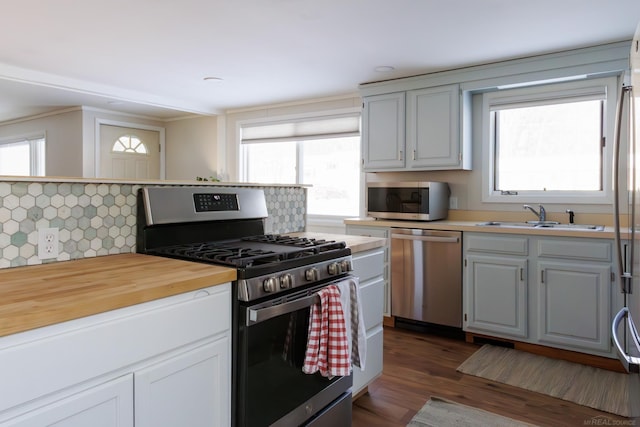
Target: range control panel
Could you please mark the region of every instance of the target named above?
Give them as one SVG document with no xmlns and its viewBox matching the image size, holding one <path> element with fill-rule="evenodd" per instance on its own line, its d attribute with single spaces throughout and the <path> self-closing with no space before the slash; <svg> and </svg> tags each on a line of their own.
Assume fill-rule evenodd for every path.
<svg viewBox="0 0 640 427">
<path fill-rule="evenodd" d="M 230 211 L 238 211 L 239 209 L 238 198 L 236 194 L 222 193 L 197 193 L 193 195 L 196 212 Z"/>
</svg>

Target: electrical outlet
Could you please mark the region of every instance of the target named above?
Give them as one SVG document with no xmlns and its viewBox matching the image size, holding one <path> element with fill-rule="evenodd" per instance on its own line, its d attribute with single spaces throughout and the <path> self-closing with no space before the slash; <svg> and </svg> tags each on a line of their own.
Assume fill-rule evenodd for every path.
<svg viewBox="0 0 640 427">
<path fill-rule="evenodd" d="M 457 197 L 450 197 L 449 200 L 449 209 L 458 209 L 458 201 Z"/>
<path fill-rule="evenodd" d="M 59 232 L 58 228 L 42 228 L 38 230 L 38 256 L 41 260 L 57 258 L 59 254 Z"/>
</svg>

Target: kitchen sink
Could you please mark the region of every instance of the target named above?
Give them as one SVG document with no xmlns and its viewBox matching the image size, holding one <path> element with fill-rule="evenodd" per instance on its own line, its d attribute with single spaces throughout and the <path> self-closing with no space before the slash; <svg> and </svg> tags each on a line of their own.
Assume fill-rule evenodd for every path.
<svg viewBox="0 0 640 427">
<path fill-rule="evenodd" d="M 580 224 L 564 224 L 552 221 L 547 221 L 543 222 L 537 221 L 520 222 L 498 221 L 486 221 L 488 222 L 477 223 L 476 226 L 488 226 L 510 228 L 544 229 L 573 230 L 581 230 L 604 231 L 604 225 Z"/>
</svg>

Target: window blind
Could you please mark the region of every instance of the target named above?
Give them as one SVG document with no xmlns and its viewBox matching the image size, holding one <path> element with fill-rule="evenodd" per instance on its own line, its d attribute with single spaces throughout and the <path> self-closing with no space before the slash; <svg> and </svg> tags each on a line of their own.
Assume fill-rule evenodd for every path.
<svg viewBox="0 0 640 427">
<path fill-rule="evenodd" d="M 276 122 L 256 124 L 249 124 L 241 126 L 241 144 L 293 141 L 315 139 L 321 139 L 356 136 L 360 135 L 360 118 L 358 114 L 309 119 L 295 120 L 284 122 Z"/>
</svg>

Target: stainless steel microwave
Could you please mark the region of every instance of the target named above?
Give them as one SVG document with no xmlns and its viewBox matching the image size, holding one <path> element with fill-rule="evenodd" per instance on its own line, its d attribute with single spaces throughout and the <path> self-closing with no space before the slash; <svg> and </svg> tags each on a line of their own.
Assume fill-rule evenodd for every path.
<svg viewBox="0 0 640 427">
<path fill-rule="evenodd" d="M 367 216 L 375 218 L 431 221 L 446 218 L 448 213 L 450 189 L 447 183 L 439 182 L 371 182 L 366 184 L 367 194 Z"/>
</svg>

